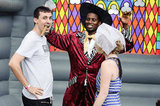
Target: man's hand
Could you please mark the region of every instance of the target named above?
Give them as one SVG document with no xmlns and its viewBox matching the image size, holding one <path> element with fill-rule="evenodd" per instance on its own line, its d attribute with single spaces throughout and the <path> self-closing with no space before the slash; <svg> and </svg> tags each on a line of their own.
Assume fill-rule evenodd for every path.
<svg viewBox="0 0 160 106">
<path fill-rule="evenodd" d="M 131 12 L 131 11 L 127 12 L 122 12 L 122 17 L 120 17 L 122 24 L 128 24 L 131 19 L 130 20 Z"/>
<path fill-rule="evenodd" d="M 43 95 L 43 89 L 31 86 L 32 87 L 30 87 L 27 89 L 29 93 L 30 92 L 32 94 L 38 99 L 38 96 L 36 95 Z"/>
<path fill-rule="evenodd" d="M 128 23 L 129 23 L 131 19 L 130 20 L 131 12 L 131 11 L 127 12 L 122 12 L 122 16 L 120 17 L 120 21 L 121 21 L 124 28 L 127 29 L 128 25 Z"/>
</svg>

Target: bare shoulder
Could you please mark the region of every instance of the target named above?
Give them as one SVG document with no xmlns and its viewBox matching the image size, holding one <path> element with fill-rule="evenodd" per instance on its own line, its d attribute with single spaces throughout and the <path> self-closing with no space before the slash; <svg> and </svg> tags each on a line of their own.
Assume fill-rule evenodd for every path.
<svg viewBox="0 0 160 106">
<path fill-rule="evenodd" d="M 104 61 L 103 61 L 101 65 L 103 67 L 109 67 L 107 66 L 111 67 L 116 65 L 116 64 L 114 60 L 109 59 Z"/>
<path fill-rule="evenodd" d="M 115 71 L 112 70 L 116 70 L 117 67 L 115 61 L 111 59 L 109 59 L 104 61 L 103 61 L 101 65 L 101 75 L 104 75 L 111 79 L 113 79 L 111 77 L 114 73 Z"/>
</svg>

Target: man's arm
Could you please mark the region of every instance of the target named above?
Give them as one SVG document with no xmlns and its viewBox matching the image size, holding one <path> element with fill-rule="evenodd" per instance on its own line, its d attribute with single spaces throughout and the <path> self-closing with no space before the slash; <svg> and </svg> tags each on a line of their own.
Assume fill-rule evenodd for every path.
<svg viewBox="0 0 160 106">
<path fill-rule="evenodd" d="M 25 57 L 20 55 L 16 53 L 12 56 L 12 57 L 9 62 L 9 66 L 18 80 L 19 80 L 24 87 L 28 87 L 29 85 L 28 81 L 26 79 L 23 74 L 20 64 L 24 59 Z M 42 95 L 42 89 L 40 88 L 32 87 L 32 86 L 27 89 L 30 93 L 31 93 L 38 99 L 37 95 Z"/>
<path fill-rule="evenodd" d="M 126 51 L 131 50 L 129 49 L 133 48 L 134 45 L 133 44 L 132 37 L 130 31 L 129 25 L 128 24 L 130 20 L 131 12 L 131 11 L 127 12 L 122 12 L 122 17 L 120 17 L 120 21 L 121 21 L 123 26 L 122 30 L 122 34 L 124 35 L 126 42 Z"/>
<path fill-rule="evenodd" d="M 133 48 L 134 45 L 133 44 L 132 38 L 129 27 L 125 30 L 125 28 L 122 28 L 122 33 L 124 36 L 126 43 L 126 51 L 128 51 Z"/>
<path fill-rule="evenodd" d="M 72 34 L 71 36 L 71 34 L 67 34 L 63 35 L 56 33 L 54 29 L 53 28 L 52 32 L 48 33 L 46 36 L 48 42 L 52 45 L 62 50 L 63 50 L 67 51 L 70 45 L 71 39 Z"/>
<path fill-rule="evenodd" d="M 29 84 L 25 78 L 22 72 L 22 70 L 20 66 L 21 61 L 23 61 L 25 57 L 20 55 L 16 53 L 12 56 L 12 57 L 9 62 L 9 66 L 18 80 L 19 80 L 24 87 L 28 86 Z"/>
</svg>

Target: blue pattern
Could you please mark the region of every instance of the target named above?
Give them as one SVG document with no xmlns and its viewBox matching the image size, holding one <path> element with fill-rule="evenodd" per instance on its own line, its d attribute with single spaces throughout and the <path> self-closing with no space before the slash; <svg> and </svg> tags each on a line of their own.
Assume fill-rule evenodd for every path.
<svg viewBox="0 0 160 106">
<path fill-rule="evenodd" d="M 119 93 L 122 85 L 122 82 L 120 78 L 118 76 L 116 79 L 111 81 L 110 83 L 109 92 L 102 106 L 121 106 Z M 96 99 L 99 93 L 100 89 L 100 79 L 101 73 L 99 70 L 99 72 L 96 79 L 96 85 L 97 91 L 95 95 L 95 99 Z M 108 59 L 113 59 L 117 64 L 118 68 L 119 66 L 119 65 L 117 61 L 115 60 L 119 58 L 110 58 Z"/>
</svg>

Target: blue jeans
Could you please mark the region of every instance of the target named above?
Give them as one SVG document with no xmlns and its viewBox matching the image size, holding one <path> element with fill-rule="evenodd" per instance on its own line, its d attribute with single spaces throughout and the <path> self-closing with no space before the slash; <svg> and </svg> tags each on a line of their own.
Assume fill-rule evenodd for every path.
<svg viewBox="0 0 160 106">
<path fill-rule="evenodd" d="M 22 99 L 24 106 L 52 106 L 52 100 L 53 102 L 52 98 L 48 98 L 36 100 L 29 99 L 27 98 L 22 94 Z"/>
</svg>

